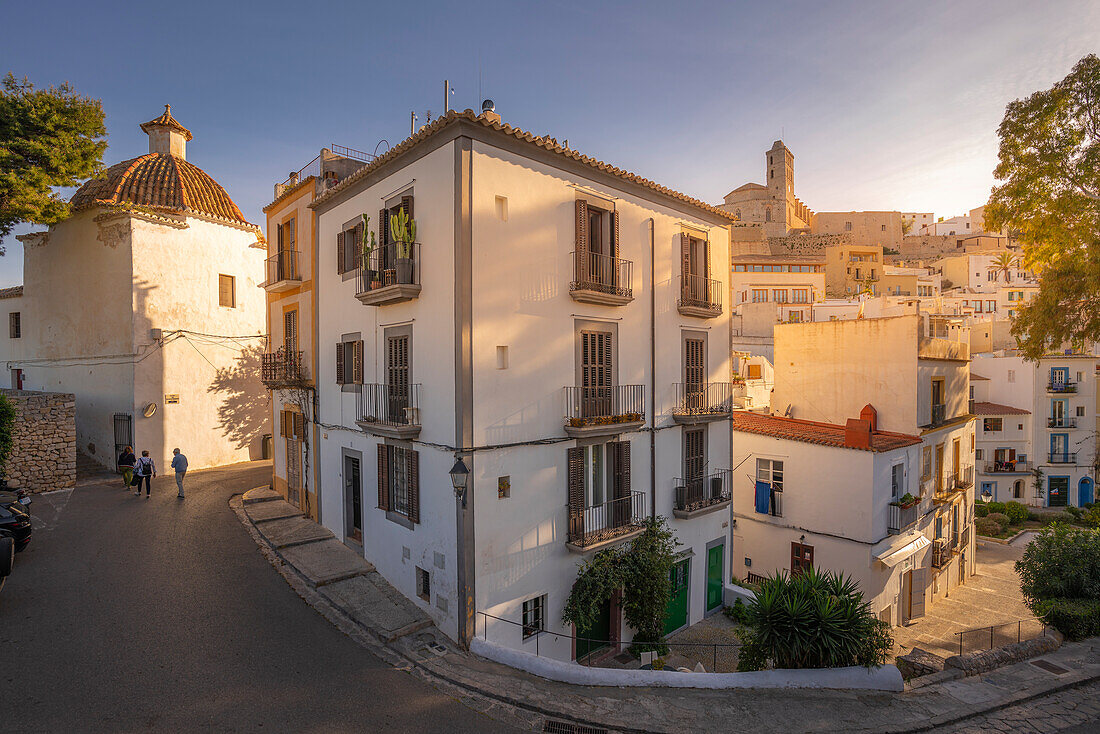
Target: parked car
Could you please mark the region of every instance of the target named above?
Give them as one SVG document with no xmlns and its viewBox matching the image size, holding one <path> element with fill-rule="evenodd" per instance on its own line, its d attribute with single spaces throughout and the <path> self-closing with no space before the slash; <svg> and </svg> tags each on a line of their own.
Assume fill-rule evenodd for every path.
<svg viewBox="0 0 1100 734">
<path fill-rule="evenodd" d="M 0 505 L 0 537 L 7 537 L 13 539 L 15 552 L 20 552 L 26 548 L 30 541 L 32 533 L 32 529 L 30 516 L 18 501 L 6 506 Z"/>
<path fill-rule="evenodd" d="M 0 506 L 5 507 L 17 502 L 25 508 L 31 504 L 32 500 L 30 495 L 25 489 L 9 490 L 0 489 Z"/>
<path fill-rule="evenodd" d="M 15 544 L 11 538 L 0 535 L 0 590 L 2 590 L 7 577 L 11 573 L 14 562 Z"/>
</svg>

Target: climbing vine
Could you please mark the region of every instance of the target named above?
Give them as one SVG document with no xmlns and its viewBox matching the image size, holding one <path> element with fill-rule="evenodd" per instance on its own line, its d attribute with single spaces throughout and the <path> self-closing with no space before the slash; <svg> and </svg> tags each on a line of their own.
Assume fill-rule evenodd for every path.
<svg viewBox="0 0 1100 734">
<path fill-rule="evenodd" d="M 7 463 L 11 454 L 13 443 L 13 431 L 16 415 L 15 407 L 6 396 L 0 394 L 0 476 L 6 476 Z"/>
</svg>

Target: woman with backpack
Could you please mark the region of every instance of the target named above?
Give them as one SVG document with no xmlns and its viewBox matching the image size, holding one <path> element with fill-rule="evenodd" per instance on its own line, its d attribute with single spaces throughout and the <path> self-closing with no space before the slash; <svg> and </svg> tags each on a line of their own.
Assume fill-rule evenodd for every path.
<svg viewBox="0 0 1100 734">
<path fill-rule="evenodd" d="M 156 470 L 154 462 L 149 456 L 149 450 L 142 450 L 141 457 L 137 459 L 135 466 L 135 472 L 133 483 L 137 488 L 134 495 L 140 495 L 142 481 L 144 480 L 146 491 L 146 499 L 150 496 L 151 478 L 156 477 Z"/>
</svg>

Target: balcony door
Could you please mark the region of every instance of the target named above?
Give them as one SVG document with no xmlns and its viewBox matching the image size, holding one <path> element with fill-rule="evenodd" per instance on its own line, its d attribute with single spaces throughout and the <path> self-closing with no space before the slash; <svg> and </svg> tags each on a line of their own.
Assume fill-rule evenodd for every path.
<svg viewBox="0 0 1100 734">
<path fill-rule="evenodd" d="M 684 339 L 684 374 L 686 407 L 689 412 L 700 412 L 705 409 L 706 391 L 706 372 L 705 339 L 692 337 Z"/>
<path fill-rule="evenodd" d="M 961 479 L 960 448 L 960 439 L 955 439 L 952 444 L 952 470 L 953 476 L 957 479 Z"/>
<path fill-rule="evenodd" d="M 284 346 L 288 356 L 292 358 L 296 355 L 298 348 L 298 311 L 296 309 L 284 312 Z"/>
<path fill-rule="evenodd" d="M 938 444 L 935 448 L 935 490 L 938 492 L 942 490 L 943 486 L 944 451 L 944 444 Z"/>
<path fill-rule="evenodd" d="M 687 299 L 704 303 L 708 302 L 709 248 L 706 240 L 683 233 L 681 239 L 682 273 L 684 284 L 684 293 Z"/>
<path fill-rule="evenodd" d="M 1067 434 L 1052 434 L 1050 440 L 1051 463 L 1068 463 L 1068 449 L 1069 443 Z"/>
<path fill-rule="evenodd" d="M 1054 388 L 1059 390 L 1063 388 L 1068 379 L 1068 368 L 1051 368 L 1050 377 L 1051 384 Z"/>
<path fill-rule="evenodd" d="M 587 418 L 613 415 L 612 392 L 614 370 L 613 357 L 613 334 L 609 332 L 584 330 L 581 334 L 581 358 L 580 362 L 581 382 L 582 417 Z"/>
<path fill-rule="evenodd" d="M 387 421 L 403 424 L 407 422 L 407 409 L 409 404 L 410 364 L 410 334 L 400 334 L 386 335 L 386 367 L 387 407 Z"/>
<path fill-rule="evenodd" d="M 1066 407 L 1066 401 L 1062 400 L 1053 400 L 1051 403 L 1051 413 L 1052 425 L 1056 427 L 1064 425 L 1067 414 Z"/>
</svg>

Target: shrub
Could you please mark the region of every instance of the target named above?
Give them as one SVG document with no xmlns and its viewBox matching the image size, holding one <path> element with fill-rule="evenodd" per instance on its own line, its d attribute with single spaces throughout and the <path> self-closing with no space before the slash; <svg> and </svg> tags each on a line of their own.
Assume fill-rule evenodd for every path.
<svg viewBox="0 0 1100 734">
<path fill-rule="evenodd" d="M 781 573 L 762 582 L 755 600 L 746 606 L 746 617 L 749 628 L 738 631 L 743 643 L 739 656 L 738 671 L 759 670 L 769 667 L 782 668 L 820 668 L 859 665 L 870 667 L 884 664 L 893 644 L 889 626 L 875 616 L 855 581 L 841 574 L 812 568 L 793 576 Z"/>
<path fill-rule="evenodd" d="M 991 512 L 986 519 L 996 523 L 1000 526 L 1000 532 L 1002 532 L 1009 526 L 1010 522 L 1008 515 L 1000 512 Z"/>
<path fill-rule="evenodd" d="M 995 536 L 1002 532 L 1002 527 L 995 521 L 987 517 L 983 517 L 975 519 L 975 529 L 977 534 L 989 537 Z"/>
<path fill-rule="evenodd" d="M 1047 623 L 1071 640 L 1077 640 L 1100 635 L 1100 600 L 1090 599 L 1074 599 L 1056 598 L 1040 602 L 1036 609 L 1037 613 Z"/>
<path fill-rule="evenodd" d="M 1004 512 L 1008 517 L 1011 524 L 1021 524 L 1028 519 L 1029 512 L 1026 506 L 1019 502 L 1015 501 L 1010 501 L 1006 503 Z"/>
<path fill-rule="evenodd" d="M 1068 511 L 1068 509 L 1063 509 L 1056 517 L 1057 520 L 1063 523 L 1074 525 L 1079 519 L 1080 515 L 1073 512 Z"/>
<path fill-rule="evenodd" d="M 745 625 L 749 624 L 747 614 L 747 608 L 742 599 L 737 597 L 732 606 L 725 607 L 723 611 L 728 618 L 740 624 Z"/>
<path fill-rule="evenodd" d="M 11 453 L 13 442 L 13 430 L 16 414 L 15 407 L 6 396 L 0 394 L 0 476 L 6 476 L 7 463 Z"/>
<path fill-rule="evenodd" d="M 1043 520 L 1043 516 L 1037 512 L 1033 511 L 1029 511 L 1028 516 L 1028 520 L 1035 522 L 1040 522 Z"/>
<path fill-rule="evenodd" d="M 1067 505 L 1069 506 L 1064 507 L 1062 511 L 1063 513 L 1067 513 L 1075 519 L 1079 519 L 1082 517 L 1083 513 L 1081 509 L 1071 505 Z"/>
<path fill-rule="evenodd" d="M 1100 528 L 1100 506 L 1094 505 L 1085 512 L 1081 519 L 1088 526 L 1095 528 Z"/>
<path fill-rule="evenodd" d="M 1004 513 L 1005 509 L 1005 503 L 999 502 L 990 502 L 985 505 L 989 511 L 990 514 L 997 513 Z"/>
<path fill-rule="evenodd" d="M 985 517 L 989 515 L 989 510 L 987 506 L 983 504 L 977 504 L 974 509 L 975 516 L 981 518 Z"/>
<path fill-rule="evenodd" d="M 1037 605 L 1045 600 L 1058 599 L 1075 599 L 1100 600 L 1100 530 L 1075 528 L 1059 523 L 1054 523 L 1040 531 L 1026 548 L 1022 557 L 1014 566 L 1021 579 L 1021 590 L 1029 607 L 1036 613 L 1040 613 Z"/>
</svg>

